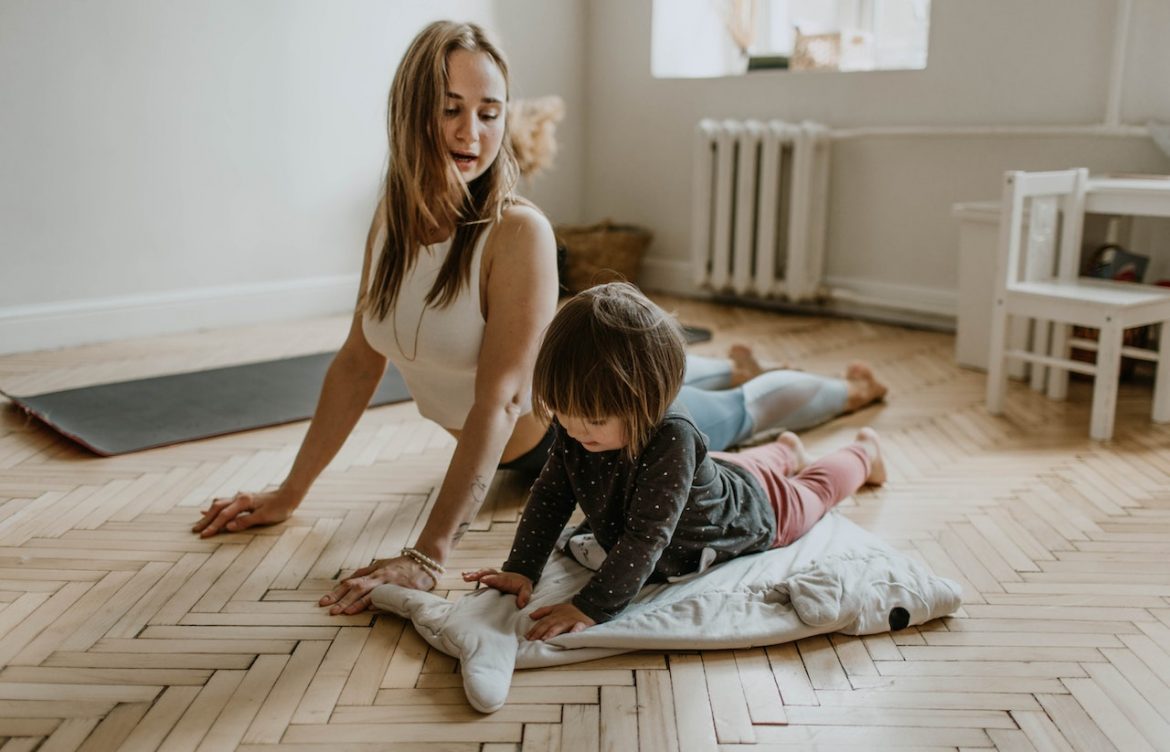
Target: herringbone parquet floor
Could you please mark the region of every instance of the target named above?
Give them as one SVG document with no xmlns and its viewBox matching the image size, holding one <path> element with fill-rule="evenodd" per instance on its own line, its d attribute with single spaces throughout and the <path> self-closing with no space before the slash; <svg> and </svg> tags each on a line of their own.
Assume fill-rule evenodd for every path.
<svg viewBox="0 0 1170 752">
<path fill-rule="evenodd" d="M 1070 403 L 1056 405 L 1014 383 L 1007 418 L 992 419 L 982 409 L 983 375 L 954 367 L 949 335 L 840 320 L 796 317 L 670 300 L 684 321 L 715 326 L 717 339 L 696 349 L 714 355 L 734 341 L 752 342 L 763 356 L 831 373 L 855 359 L 868 359 L 892 387 L 888 402 L 805 434 L 813 454 L 845 442 L 860 425 L 871 423 L 884 435 L 891 480 L 844 503 L 843 513 L 965 587 L 965 606 L 955 617 L 896 633 L 858 639 L 836 635 L 748 651 L 628 655 L 589 664 L 517 673 L 508 706 L 486 718 L 466 706 L 455 661 L 434 651 L 397 617 L 323 615 L 314 602 L 343 573 L 410 542 L 444 470 L 454 442 L 405 404 L 370 411 L 295 517 L 281 526 L 201 541 L 187 531 L 208 498 L 279 481 L 289 464 L 306 426 L 292 425 L 108 459 L 95 459 L 6 406 L 0 418 L 0 750 L 452 750 L 886 749 L 890 750 L 1170 750 L 1170 430 L 1149 423 L 1149 386 L 1124 386 L 1117 440 L 1105 446 L 1087 441 L 1087 386 L 1075 383 Z M 0 387 L 28 393 L 331 349 L 340 342 L 347 321 L 332 319 L 0 357 Z M 519 514 L 517 496 L 498 490 L 474 523 L 441 587 L 460 595 L 459 570 L 502 561 Z"/>
</svg>

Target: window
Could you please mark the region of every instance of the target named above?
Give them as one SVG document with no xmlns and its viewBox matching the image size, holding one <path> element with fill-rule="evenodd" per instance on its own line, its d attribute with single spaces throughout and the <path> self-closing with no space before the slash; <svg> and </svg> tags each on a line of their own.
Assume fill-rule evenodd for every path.
<svg viewBox="0 0 1170 752">
<path fill-rule="evenodd" d="M 855 71 L 926 68 L 930 0 L 654 0 L 652 26 L 652 75 L 662 78 L 689 78 L 737 75 L 753 70 L 768 69 Z"/>
</svg>

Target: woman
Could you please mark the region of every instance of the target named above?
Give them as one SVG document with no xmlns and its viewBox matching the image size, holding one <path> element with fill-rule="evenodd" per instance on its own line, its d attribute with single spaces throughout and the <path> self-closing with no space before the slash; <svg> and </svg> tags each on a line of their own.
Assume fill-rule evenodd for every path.
<svg viewBox="0 0 1170 752">
<path fill-rule="evenodd" d="M 385 582 L 429 590 L 481 504 L 496 468 L 509 467 L 535 474 L 544 463 L 552 435 L 530 410 L 531 377 L 542 333 L 555 312 L 558 287 L 554 235 L 546 218 L 531 204 L 513 195 L 518 171 L 507 137 L 508 67 L 501 52 L 478 26 L 441 21 L 429 25 L 413 40 L 394 77 L 389 99 L 390 158 L 384 193 L 368 234 L 362 272 L 362 292 L 345 342 L 329 368 L 312 422 L 287 478 L 276 489 L 215 500 L 193 529 L 204 537 L 287 520 L 342 445 L 369 402 L 390 359 L 401 372 L 421 414 L 441 424 L 458 442 L 431 512 L 416 542 L 399 556 L 376 561 L 360 569 L 319 601 L 334 614 L 362 612 L 369 604 L 369 591 Z M 732 361 L 695 361 L 706 386 L 734 386 L 759 370 L 748 352 Z M 735 426 L 765 427 L 758 415 L 724 417 L 715 404 L 707 410 Z M 832 379 L 832 390 L 844 396 L 826 402 L 829 410 L 862 387 Z"/>
</svg>

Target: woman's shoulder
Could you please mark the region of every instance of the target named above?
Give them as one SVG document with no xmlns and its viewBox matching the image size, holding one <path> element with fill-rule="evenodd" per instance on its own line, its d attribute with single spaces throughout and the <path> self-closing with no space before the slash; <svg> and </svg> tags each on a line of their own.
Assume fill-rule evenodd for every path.
<svg viewBox="0 0 1170 752">
<path fill-rule="evenodd" d="M 491 230 L 485 251 L 485 261 L 489 272 L 498 258 L 505 266 L 528 266 L 536 260 L 544 258 L 555 259 L 556 240 L 548 218 L 533 204 L 523 201 L 509 205 Z"/>
<path fill-rule="evenodd" d="M 514 233 L 535 233 L 540 234 L 547 232 L 551 237 L 552 230 L 551 223 L 541 210 L 533 203 L 525 199 L 518 199 L 503 210 L 495 228 L 500 234 L 507 235 Z"/>
</svg>

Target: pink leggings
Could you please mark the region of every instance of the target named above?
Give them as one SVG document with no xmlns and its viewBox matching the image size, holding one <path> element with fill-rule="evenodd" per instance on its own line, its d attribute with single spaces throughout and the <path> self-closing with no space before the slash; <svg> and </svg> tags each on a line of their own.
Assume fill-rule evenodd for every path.
<svg viewBox="0 0 1170 752">
<path fill-rule="evenodd" d="M 810 464 L 795 475 L 788 477 L 795 459 L 788 447 L 778 441 L 736 452 L 709 452 L 710 456 L 741 466 L 755 476 L 767 493 L 776 514 L 777 532 L 773 547 L 786 546 L 801 537 L 834 506 L 863 486 L 870 471 L 871 462 L 867 453 L 856 444 L 838 450 Z"/>
</svg>

